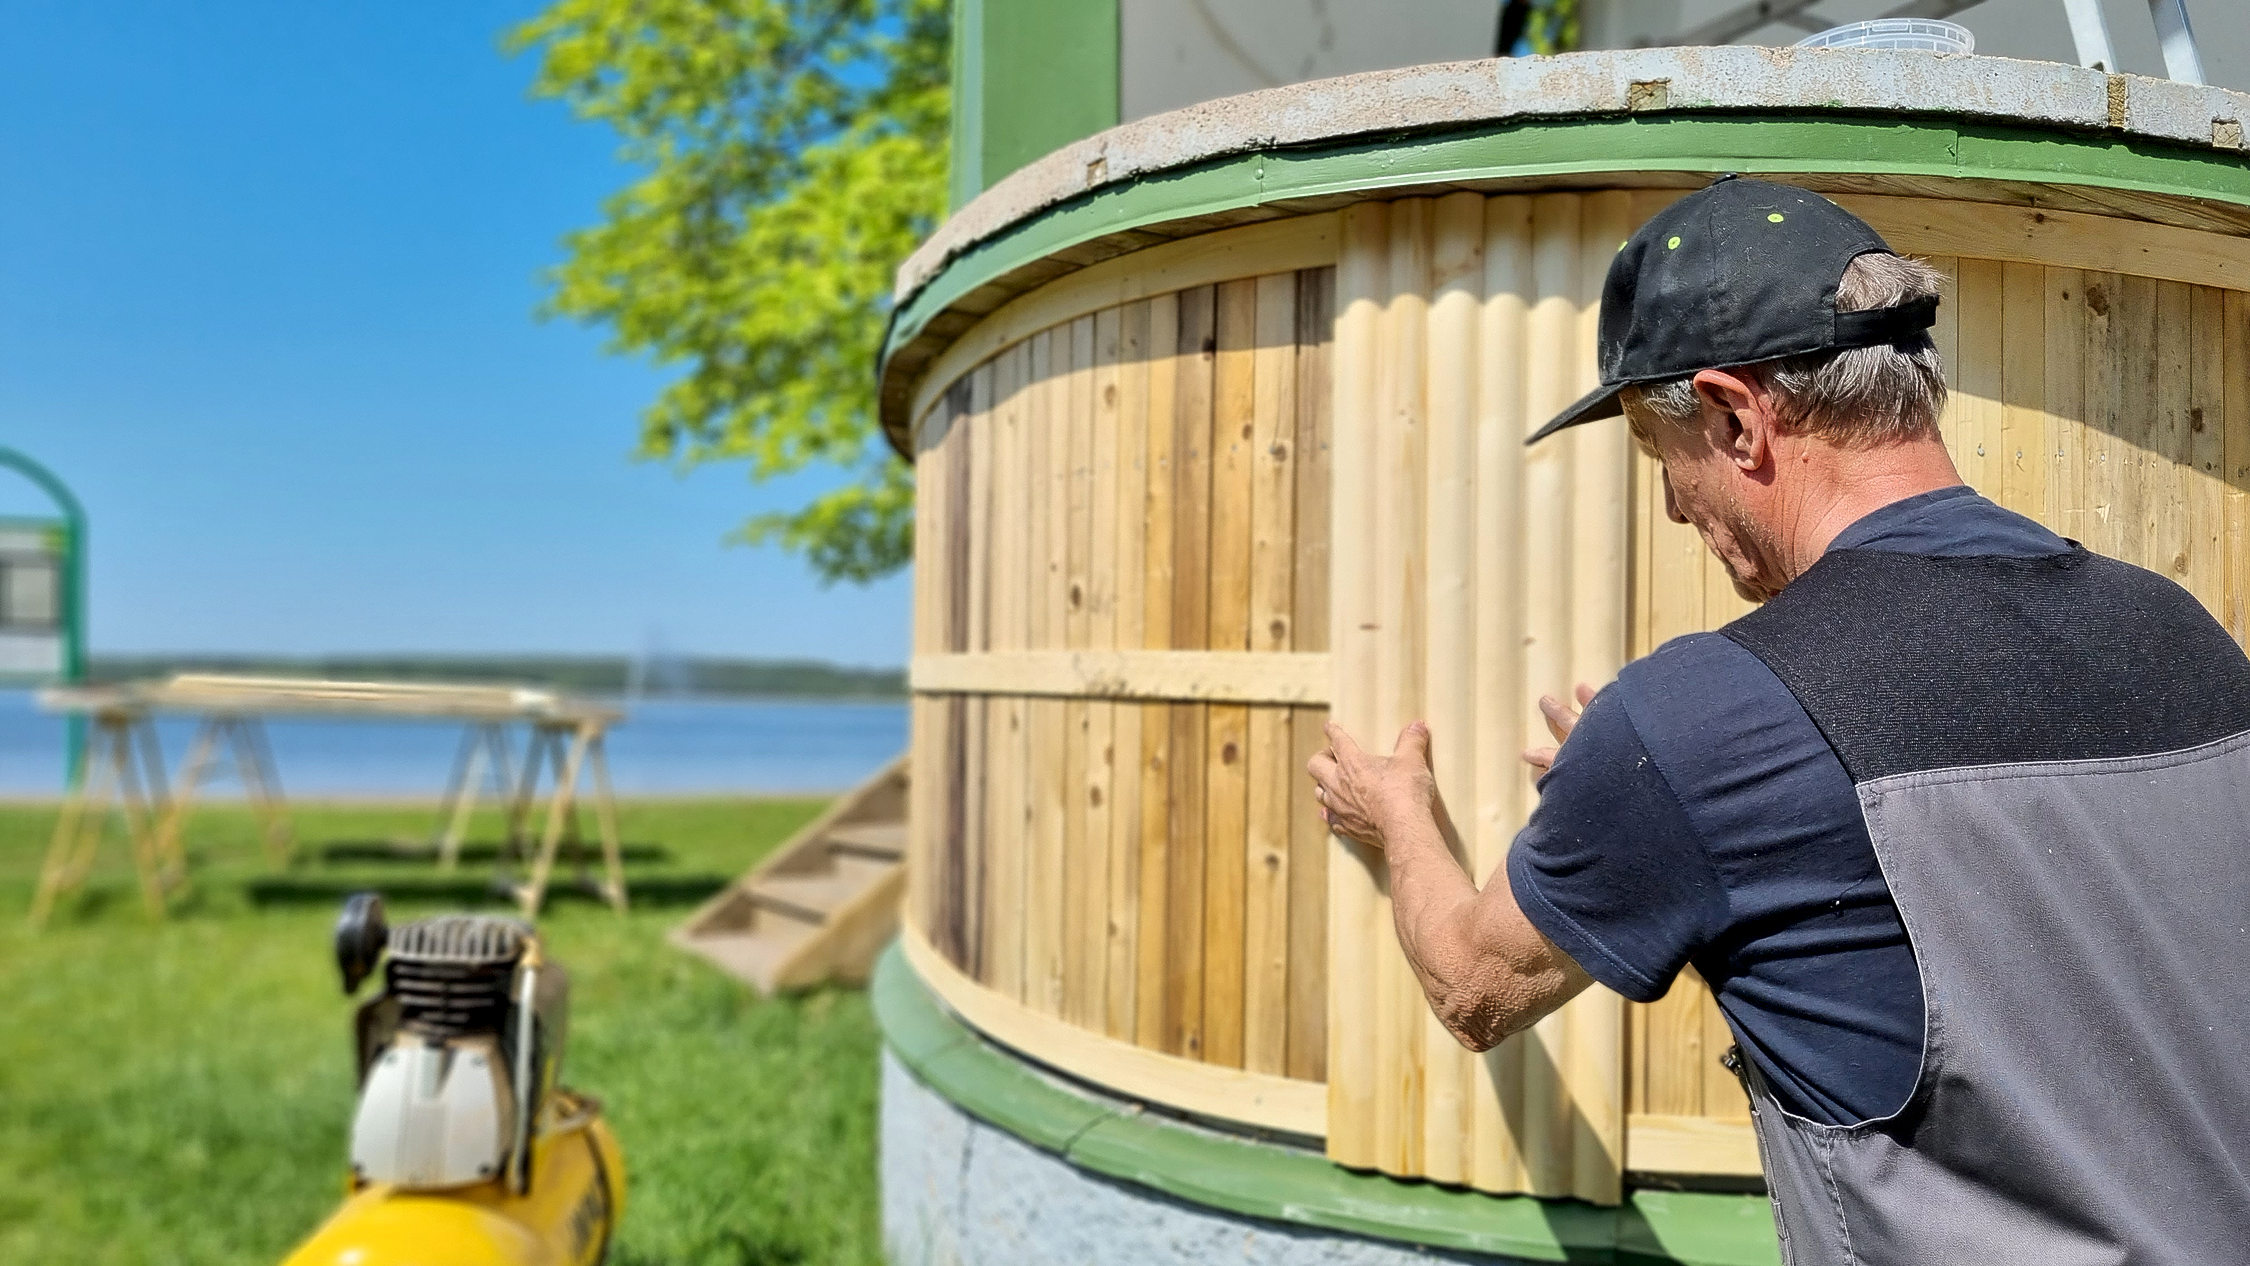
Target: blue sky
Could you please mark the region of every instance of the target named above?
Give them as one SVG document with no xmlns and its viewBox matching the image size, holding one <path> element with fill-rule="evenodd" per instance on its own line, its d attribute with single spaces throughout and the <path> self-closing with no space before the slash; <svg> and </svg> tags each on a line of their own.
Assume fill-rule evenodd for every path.
<svg viewBox="0 0 2250 1266">
<path fill-rule="evenodd" d="M 0 437 L 46 462 L 77 489 L 93 520 L 91 639 L 96 650 L 633 652 L 654 641 L 673 652 L 828 658 L 858 665 L 903 662 L 907 623 L 906 581 L 822 589 L 794 556 L 721 542 L 746 513 L 795 500 L 809 485 L 750 486 L 738 466 L 679 473 L 631 459 L 636 416 L 660 381 L 654 368 L 604 355 L 601 332 L 535 318 L 543 269 L 560 258 L 560 235 L 597 218 L 600 199 L 627 180 L 608 132 L 526 96 L 530 62 L 500 55 L 498 34 L 540 6 L 487 0 L 402 0 L 390 4 L 9 2 L 0 33 Z M 0 511 L 32 509 L 35 495 L 8 481 Z"/>
</svg>

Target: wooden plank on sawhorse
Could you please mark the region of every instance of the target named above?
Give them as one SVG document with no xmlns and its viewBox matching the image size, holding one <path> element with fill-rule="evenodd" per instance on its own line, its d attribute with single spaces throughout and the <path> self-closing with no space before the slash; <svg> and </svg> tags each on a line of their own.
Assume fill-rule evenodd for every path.
<svg viewBox="0 0 2250 1266">
<path fill-rule="evenodd" d="M 535 801 L 542 769 L 552 769 L 553 782 L 541 838 L 527 880 L 506 886 L 527 918 L 536 917 L 550 883 L 555 861 L 567 840 L 579 862 L 580 882 L 622 914 L 628 907 L 613 791 L 604 748 L 605 725 L 598 719 L 582 719 L 575 722 L 536 722 L 511 816 L 510 840 L 517 839 Z M 578 783 L 590 771 L 594 787 L 594 804 L 605 875 L 597 884 L 587 875 L 585 850 L 578 826 Z"/>
<path fill-rule="evenodd" d="M 42 926 L 62 897 L 81 888 L 95 864 L 113 800 L 122 819 L 146 911 L 154 917 L 163 917 L 169 896 L 185 884 L 184 859 L 177 849 L 166 845 L 156 820 L 164 810 L 164 777 L 160 753 L 146 712 L 125 704 L 94 706 L 81 756 L 84 776 L 64 800 L 43 866 L 29 916 L 33 929 Z"/>
</svg>

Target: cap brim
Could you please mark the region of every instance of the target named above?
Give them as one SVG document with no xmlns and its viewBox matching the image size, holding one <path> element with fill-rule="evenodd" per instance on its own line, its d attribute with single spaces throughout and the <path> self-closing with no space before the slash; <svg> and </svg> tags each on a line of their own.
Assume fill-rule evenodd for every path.
<svg viewBox="0 0 2250 1266">
<path fill-rule="evenodd" d="M 1601 386 L 1584 396 L 1533 433 L 1525 442 L 1527 447 L 1561 430 L 1583 423 L 1622 415 L 1623 411 L 1619 398 L 1624 384 Z"/>
</svg>

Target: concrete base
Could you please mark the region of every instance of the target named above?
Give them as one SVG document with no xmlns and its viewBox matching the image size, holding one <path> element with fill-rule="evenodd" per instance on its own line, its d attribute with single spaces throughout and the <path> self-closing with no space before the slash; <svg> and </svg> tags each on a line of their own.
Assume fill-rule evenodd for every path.
<svg viewBox="0 0 2250 1266">
<path fill-rule="evenodd" d="M 1093 1174 L 975 1119 L 921 1083 L 887 1048 L 883 1053 L 880 1134 L 883 1232 L 892 1266 L 1012 1266 L 1019 1263 L 1066 1263 L 1087 1266 L 1388 1266 L 1438 1262 L 1503 1264 L 1519 1259 L 1471 1256 L 1227 1214 L 1187 1204 L 1150 1190 Z"/>
</svg>

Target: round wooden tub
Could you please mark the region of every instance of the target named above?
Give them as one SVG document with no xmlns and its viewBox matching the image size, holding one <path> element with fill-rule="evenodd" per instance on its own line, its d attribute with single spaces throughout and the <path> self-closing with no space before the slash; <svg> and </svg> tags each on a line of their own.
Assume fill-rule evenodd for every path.
<svg viewBox="0 0 2250 1266">
<path fill-rule="evenodd" d="M 1526 450 L 1523 435 L 1594 382 L 1595 301 L 1611 254 L 1642 218 L 1720 171 L 1758 172 L 1827 192 L 1952 278 L 1937 333 L 1955 389 L 1944 432 L 1977 488 L 2091 546 L 2171 575 L 2243 635 L 2250 580 L 2250 171 L 2240 147 L 2250 100 L 2231 93 L 2054 65 L 1969 57 L 1724 48 L 1467 63 L 1350 77 L 1236 98 L 1115 128 L 1021 170 L 954 216 L 904 267 L 882 378 L 885 425 L 918 472 L 912 864 L 904 949 L 919 982 L 993 1042 L 1116 1096 L 1321 1146 L 1334 1163 L 1483 1190 L 1617 1203 L 1636 1174 L 1722 1178 L 1758 1172 L 1742 1091 L 1716 1061 L 1729 1039 L 1707 991 L 1691 978 L 1648 1007 L 1597 990 L 1489 1055 L 1464 1052 L 1431 1020 L 1394 940 L 1380 863 L 1324 835 L 1300 770 L 1330 714 L 1373 742 L 1426 715 L 1463 857 L 1481 878 L 1497 866 L 1534 797 L 1515 754 L 1541 734 L 1531 701 L 1744 609 L 1690 530 L 1667 523 L 1653 471 L 1614 421 Z"/>
</svg>

